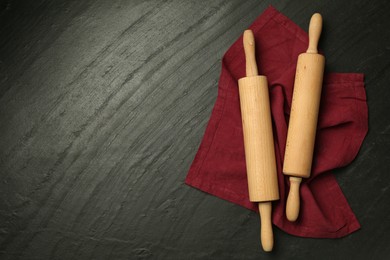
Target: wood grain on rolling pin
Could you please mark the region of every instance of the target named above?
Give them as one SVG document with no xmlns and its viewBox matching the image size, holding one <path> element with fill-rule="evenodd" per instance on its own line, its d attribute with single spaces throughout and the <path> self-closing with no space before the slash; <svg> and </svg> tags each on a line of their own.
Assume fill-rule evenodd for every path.
<svg viewBox="0 0 390 260">
<path fill-rule="evenodd" d="M 290 116 L 288 134 L 283 172 L 287 175 L 308 178 L 310 175 L 314 149 L 315 139 L 322 85 L 323 75 L 325 60 L 324 56 L 317 54 L 310 54 L 304 53 L 299 55 L 293 93 L 293 98 Z"/>
<path fill-rule="evenodd" d="M 239 79 L 239 89 L 245 148 L 245 152 L 248 177 L 249 196 L 251 201 L 255 202 L 264 201 L 270 201 L 279 199 L 275 157 L 270 106 L 267 80 L 265 76 L 253 76 Z"/>
</svg>

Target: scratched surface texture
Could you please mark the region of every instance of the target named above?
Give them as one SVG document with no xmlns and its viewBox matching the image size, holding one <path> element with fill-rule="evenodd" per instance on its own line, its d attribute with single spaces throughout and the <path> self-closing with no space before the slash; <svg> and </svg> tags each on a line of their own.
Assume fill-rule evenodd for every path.
<svg viewBox="0 0 390 260">
<path fill-rule="evenodd" d="M 0 259 L 260 259 L 390 259 L 390 86 L 390 5 L 387 0 L 371 1 L 238 1 L 188 1 L 52 0 L 0 0 Z M 362 227 L 358 232 L 341 239 L 308 239 L 293 237 L 275 228 L 276 247 L 273 253 L 267 254 L 260 249 L 258 216 L 252 212 L 184 185 L 184 179 L 198 148 L 216 98 L 221 58 L 225 51 L 270 3 L 303 28 L 307 28 L 308 19 L 314 11 L 321 12 L 325 20 L 324 31 L 320 44 L 327 57 L 327 70 L 337 72 L 361 72 L 366 74 L 366 86 L 369 108 L 369 133 L 356 160 L 348 167 L 337 170 L 335 174 Z"/>
</svg>

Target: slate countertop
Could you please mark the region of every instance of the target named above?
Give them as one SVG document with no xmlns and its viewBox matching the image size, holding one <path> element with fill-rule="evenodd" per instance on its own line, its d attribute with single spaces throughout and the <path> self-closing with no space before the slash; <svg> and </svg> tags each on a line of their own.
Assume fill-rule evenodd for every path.
<svg viewBox="0 0 390 260">
<path fill-rule="evenodd" d="M 390 257 L 390 176 L 387 172 L 390 159 L 390 89 L 387 85 L 390 80 L 390 5 L 388 1 L 349 0 L 345 1 L 189 1 L 148 1 L 92 0 L 46 1 L 0 0 L 0 259 L 258 259 L 262 257 L 273 259 L 384 259 Z M 274 227 L 276 248 L 272 254 L 266 254 L 260 249 L 258 216 L 253 212 L 186 186 L 184 180 L 201 140 L 216 98 L 221 59 L 225 51 L 270 4 L 305 29 L 312 13 L 321 12 L 325 23 L 320 45 L 327 57 L 326 70 L 332 72 L 364 72 L 369 112 L 369 132 L 355 161 L 347 167 L 334 172 L 345 195 L 362 226 L 361 230 L 341 239 L 314 239 L 293 237 Z"/>
</svg>

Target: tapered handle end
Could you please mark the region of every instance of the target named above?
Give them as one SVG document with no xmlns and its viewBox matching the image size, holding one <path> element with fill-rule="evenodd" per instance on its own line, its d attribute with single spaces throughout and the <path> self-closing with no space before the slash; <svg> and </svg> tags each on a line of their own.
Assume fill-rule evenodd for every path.
<svg viewBox="0 0 390 260">
<path fill-rule="evenodd" d="M 243 44 L 245 53 L 246 63 L 246 75 L 247 77 L 252 76 L 257 76 L 258 74 L 258 70 L 256 62 L 255 53 L 255 42 L 254 35 L 252 31 L 253 30 L 245 30 L 243 36 Z"/>
<path fill-rule="evenodd" d="M 322 29 L 322 17 L 319 13 L 315 13 L 311 18 L 309 26 L 309 45 L 307 50 L 306 53 L 312 53 L 317 54 L 318 52 L 318 44 Z"/>
<path fill-rule="evenodd" d="M 274 240 L 272 226 L 272 222 L 271 218 L 272 214 L 272 204 L 269 200 L 268 202 L 261 202 L 258 204 L 260 216 L 261 224 L 261 232 L 260 230 L 261 237 L 261 241 L 262 247 L 265 252 L 269 252 L 273 250 Z"/>
<path fill-rule="evenodd" d="M 300 195 L 299 191 L 300 185 L 302 179 L 299 177 L 290 177 L 290 189 L 287 200 L 286 211 L 286 215 L 288 220 L 292 222 L 296 221 L 298 217 L 300 209 Z"/>
</svg>

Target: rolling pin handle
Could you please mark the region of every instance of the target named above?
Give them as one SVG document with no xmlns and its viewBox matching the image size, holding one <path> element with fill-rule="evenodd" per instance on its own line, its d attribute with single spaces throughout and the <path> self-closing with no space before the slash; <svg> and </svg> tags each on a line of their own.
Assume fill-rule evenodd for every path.
<svg viewBox="0 0 390 260">
<path fill-rule="evenodd" d="M 274 242 L 271 217 L 272 213 L 272 205 L 271 201 L 266 201 L 268 202 L 259 202 L 258 205 L 261 223 L 261 232 L 260 230 L 261 238 L 261 243 L 264 251 L 268 252 L 272 251 Z"/>
<path fill-rule="evenodd" d="M 287 200 L 286 211 L 286 215 L 288 220 L 292 222 L 296 221 L 298 217 L 300 209 L 300 198 L 299 189 L 302 178 L 298 177 L 292 177 L 292 176 L 289 178 L 290 182 L 290 189 Z"/>
<path fill-rule="evenodd" d="M 322 17 L 319 13 L 315 13 L 311 18 L 309 26 L 309 45 L 307 50 L 306 53 L 311 53 L 316 54 L 318 53 L 318 49 L 317 48 L 322 29 Z"/>
<path fill-rule="evenodd" d="M 245 30 L 243 36 L 243 44 L 245 53 L 246 63 L 246 76 L 248 77 L 253 76 L 257 76 L 258 74 L 258 70 L 256 62 L 255 51 L 255 42 L 254 35 L 252 31 L 253 30 Z"/>
</svg>

